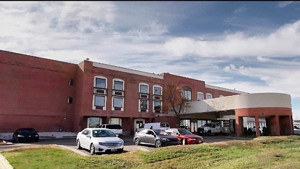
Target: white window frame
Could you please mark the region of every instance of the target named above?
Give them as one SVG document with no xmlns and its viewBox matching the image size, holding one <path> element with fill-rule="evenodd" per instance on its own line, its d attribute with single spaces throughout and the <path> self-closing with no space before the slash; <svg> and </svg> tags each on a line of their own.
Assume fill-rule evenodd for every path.
<svg viewBox="0 0 300 169">
<path fill-rule="evenodd" d="M 103 76 L 94 76 L 94 87 L 96 87 L 96 78 L 101 78 L 106 80 L 106 84 L 105 85 L 107 90 L 107 78 Z"/>
<path fill-rule="evenodd" d="M 139 105 L 138 106 L 139 112 L 142 112 L 143 113 L 141 110 L 140 106 L 141 102 L 141 100 L 145 100 L 143 99 L 139 99 Z M 148 114 L 149 110 L 149 98 L 147 101 L 147 107 L 146 111 Z"/>
<path fill-rule="evenodd" d="M 139 83 L 139 93 L 141 93 L 141 85 L 147 85 L 148 87 L 147 94 L 149 94 L 149 84 L 145 83 Z"/>
<path fill-rule="evenodd" d="M 95 99 L 96 96 L 102 96 L 104 95 L 95 95 L 94 93 L 93 97 L 93 101 L 92 106 L 93 110 L 99 110 L 97 109 L 96 108 L 96 107 L 94 103 Z M 104 96 L 104 105 L 105 104 L 103 108 L 103 110 L 106 110 L 107 98 L 107 96 Z"/>
<path fill-rule="evenodd" d="M 161 91 L 160 95 L 162 96 L 163 92 L 163 90 L 162 86 L 158 85 L 153 85 L 153 96 L 154 95 L 155 95 L 154 91 L 155 92 L 154 88 L 157 87 L 161 89 Z M 152 109 L 153 113 L 156 113 L 155 110 L 155 103 L 154 105 L 155 100 L 153 100 L 152 104 L 153 102 L 153 107 L 152 105 L 153 109 L 153 111 Z M 161 99 L 160 103 L 161 101 L 161 109 L 159 113 L 162 113 L 162 109 L 163 103 Z"/>
<path fill-rule="evenodd" d="M 204 99 L 204 93 L 202 92 L 197 92 L 197 101 L 203 101 Z M 199 100 L 199 94 L 202 94 L 202 100 Z"/>
<path fill-rule="evenodd" d="M 209 98 L 210 99 L 214 98 L 213 97 L 211 93 L 206 93 L 206 100 L 207 98 L 208 100 L 208 95 L 212 96 L 210 97 L 212 98 Z"/>
<path fill-rule="evenodd" d="M 161 91 L 160 95 L 162 95 L 162 86 L 158 85 L 153 85 L 153 95 L 155 95 L 154 90 L 155 92 L 154 88 L 157 87 L 161 89 Z"/>
<path fill-rule="evenodd" d="M 113 79 L 112 89 L 115 90 L 114 87 L 115 81 L 118 81 L 123 82 L 123 92 L 125 89 L 125 81 L 124 80 L 115 78 L 116 79 Z"/>
<path fill-rule="evenodd" d="M 113 99 L 116 97 L 117 98 L 122 98 L 122 106 L 121 110 L 117 110 L 120 111 L 124 111 L 124 97 L 113 96 L 112 99 L 112 103 L 111 101 L 112 105 L 111 103 L 112 107 L 112 110 L 115 110 Z"/>
<path fill-rule="evenodd" d="M 100 78 L 105 79 L 105 83 L 106 81 L 105 86 L 106 88 L 104 89 L 107 89 L 107 78 L 103 76 L 94 76 L 94 83 L 93 87 L 96 87 L 96 78 Z M 94 105 L 96 95 L 95 94 L 93 95 L 92 108 L 94 110 L 99 110 L 97 109 L 96 108 L 95 103 Z M 101 95 L 99 96 L 104 96 L 104 105 L 103 110 L 106 110 L 107 99 L 107 95 Z"/>
<path fill-rule="evenodd" d="M 141 91 L 141 85 L 147 85 L 148 87 L 147 93 L 143 93 L 146 94 L 150 95 L 149 94 L 149 84 L 145 83 L 141 82 L 143 83 L 139 83 L 139 91 L 138 92 L 140 95 Z M 150 107 L 149 102 L 149 98 L 148 96 L 147 103 L 147 107 L 146 111 L 148 114 L 149 110 L 149 105 Z M 139 112 L 141 112 L 140 103 L 141 105 L 141 100 L 145 100 L 144 99 L 140 99 L 139 97 L 139 101 L 138 108 Z"/>
</svg>

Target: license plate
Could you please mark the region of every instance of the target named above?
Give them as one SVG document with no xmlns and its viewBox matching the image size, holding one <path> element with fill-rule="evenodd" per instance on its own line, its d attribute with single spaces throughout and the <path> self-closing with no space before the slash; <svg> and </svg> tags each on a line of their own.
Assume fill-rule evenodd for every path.
<svg viewBox="0 0 300 169">
<path fill-rule="evenodd" d="M 116 152 L 118 150 L 116 149 L 111 149 L 112 152 Z"/>
</svg>

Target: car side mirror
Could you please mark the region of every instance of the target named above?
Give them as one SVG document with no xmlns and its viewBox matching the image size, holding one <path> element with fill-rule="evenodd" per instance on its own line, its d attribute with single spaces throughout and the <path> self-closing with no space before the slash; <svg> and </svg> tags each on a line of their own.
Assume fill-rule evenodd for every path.
<svg viewBox="0 0 300 169">
<path fill-rule="evenodd" d="M 89 135 L 86 136 L 91 139 L 91 136 Z"/>
<path fill-rule="evenodd" d="M 116 134 L 116 137 L 119 137 L 119 134 Z"/>
</svg>

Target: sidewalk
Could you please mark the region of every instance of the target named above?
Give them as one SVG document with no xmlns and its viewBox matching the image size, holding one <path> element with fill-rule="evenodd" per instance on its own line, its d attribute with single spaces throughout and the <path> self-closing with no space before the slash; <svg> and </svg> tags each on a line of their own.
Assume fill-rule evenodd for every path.
<svg viewBox="0 0 300 169">
<path fill-rule="evenodd" d="M 5 156 L 4 158 L 0 152 L 0 169 L 13 169 L 13 168 L 5 158 Z"/>
</svg>

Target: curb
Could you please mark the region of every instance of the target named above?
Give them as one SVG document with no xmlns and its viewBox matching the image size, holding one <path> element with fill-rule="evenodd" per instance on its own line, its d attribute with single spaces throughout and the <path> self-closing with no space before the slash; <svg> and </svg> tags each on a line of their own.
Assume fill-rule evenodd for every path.
<svg viewBox="0 0 300 169">
<path fill-rule="evenodd" d="M 0 168 L 3 169 L 13 169 L 13 168 L 10 164 L 1 153 L 0 155 Z"/>
</svg>

